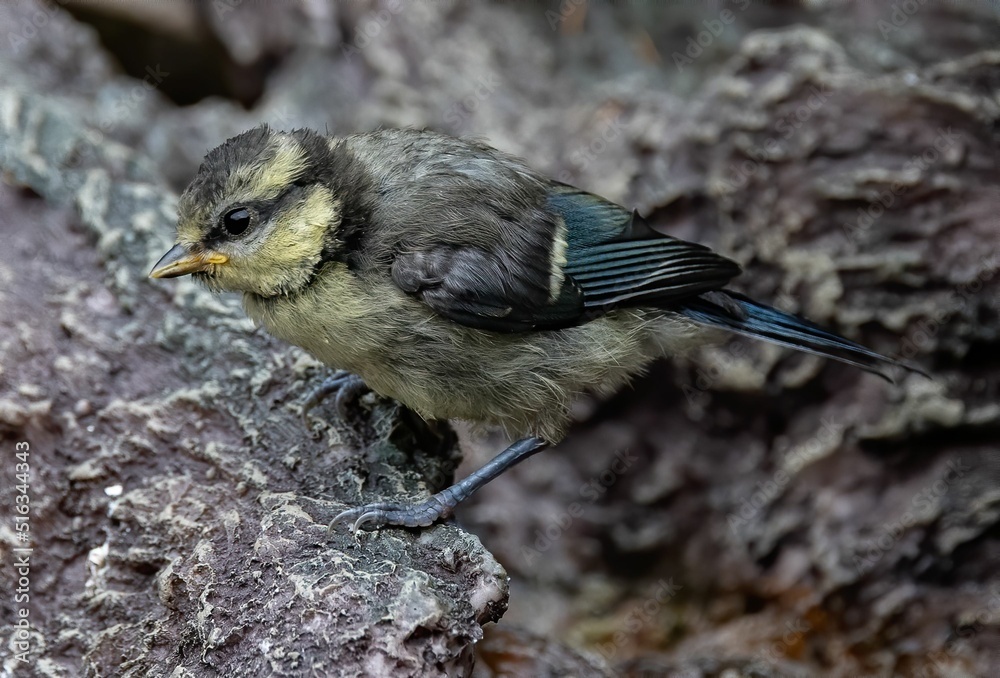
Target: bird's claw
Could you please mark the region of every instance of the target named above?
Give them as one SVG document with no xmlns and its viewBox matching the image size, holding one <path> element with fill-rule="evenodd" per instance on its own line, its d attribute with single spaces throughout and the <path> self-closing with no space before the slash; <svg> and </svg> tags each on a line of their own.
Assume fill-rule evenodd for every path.
<svg viewBox="0 0 1000 678">
<path fill-rule="evenodd" d="M 338 371 L 319 384 L 307 397 L 302 405 L 302 418 L 306 428 L 311 428 L 309 421 L 309 412 L 331 395 L 335 395 L 335 406 L 342 420 L 348 421 L 348 405 L 368 388 L 360 376 L 344 371 Z"/>
<path fill-rule="evenodd" d="M 441 499 L 437 494 L 423 502 L 414 504 L 394 503 L 374 503 L 346 510 L 334 517 L 329 526 L 328 531 L 332 531 L 338 524 L 349 523 L 351 532 L 356 533 L 364 527 L 373 530 L 388 526 L 409 527 L 425 527 L 448 515 L 454 507 Z"/>
</svg>

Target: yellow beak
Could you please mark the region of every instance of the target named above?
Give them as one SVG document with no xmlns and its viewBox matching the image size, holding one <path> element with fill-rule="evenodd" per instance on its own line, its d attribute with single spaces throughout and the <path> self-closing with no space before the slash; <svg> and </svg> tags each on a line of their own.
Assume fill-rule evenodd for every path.
<svg viewBox="0 0 1000 678">
<path fill-rule="evenodd" d="M 215 252 L 193 252 L 186 246 L 182 244 L 177 244 L 161 257 L 149 274 L 149 278 L 171 278 L 194 273 L 208 271 L 214 265 L 225 264 L 228 260 L 228 256 Z"/>
</svg>

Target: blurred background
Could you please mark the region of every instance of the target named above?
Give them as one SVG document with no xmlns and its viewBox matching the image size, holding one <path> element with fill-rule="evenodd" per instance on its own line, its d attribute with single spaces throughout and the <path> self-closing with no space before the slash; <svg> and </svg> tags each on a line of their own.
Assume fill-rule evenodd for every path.
<svg viewBox="0 0 1000 678">
<path fill-rule="evenodd" d="M 344 133 L 400 126 L 424 127 L 484 140 L 548 174 L 639 210 L 659 230 L 711 245 L 744 264 L 740 290 L 806 316 L 884 353 L 914 361 L 933 377 L 900 374 L 895 385 L 844 366 L 737 339 L 685 361 L 657 364 L 634 387 L 605 402 L 583 399 L 569 440 L 483 489 L 456 516 L 511 576 L 509 608 L 477 648 L 476 675 L 863 676 L 989 676 L 1000 666 L 1000 169 L 1000 9 L 992 2 L 774 0 L 770 2 L 486 2 L 374 0 L 13 1 L 0 6 L 0 83 L 5 91 L 45 99 L 86 130 L 88 143 L 46 150 L 44 140 L 60 138 L 15 98 L 0 100 L 7 214 L 4 302 L 11 316 L 31 320 L 29 279 L 14 260 L 39 262 L 38 247 L 73 248 L 92 266 L 107 268 L 108 296 L 75 297 L 76 315 L 101 315 L 112 298 L 141 321 L 144 249 L 133 267 L 107 266 L 135 243 L 71 225 L 98 221 L 81 198 L 12 142 L 14 128 L 39 134 L 36 152 L 67 172 L 101 166 L 174 194 L 183 189 L 210 148 L 256 124 Z M 51 480 L 60 511 L 98 534 L 108 502 L 87 508 L 86 472 L 78 478 Z M 64 637 L 47 675 L 72 675 L 76 658 L 87 657 L 92 675 L 114 661 Z M 505 444 L 498 436 L 459 429 L 465 457 L 459 476 L 479 466 Z M 5 415 L 5 428 L 58 440 L 69 424 L 39 423 L 26 411 Z M 166 473 L 157 460 L 120 454 L 110 475 Z M 45 352 L 18 358 L 15 332 L 7 328 L 4 362 L 12 390 L 21 360 L 48 361 Z M 172 236 L 170 213 L 152 211 L 136 233 L 157 233 L 156 246 Z M 82 422 L 103 396 L 81 400 L 64 389 L 53 398 Z M 144 395 L 161 375 L 145 375 L 127 388 Z M 164 567 L 154 558 L 143 587 Z M 52 527 L 71 554 L 71 537 Z M 18 398 L 44 402 L 21 387 Z M 312 490 L 325 488 L 313 470 Z"/>
</svg>

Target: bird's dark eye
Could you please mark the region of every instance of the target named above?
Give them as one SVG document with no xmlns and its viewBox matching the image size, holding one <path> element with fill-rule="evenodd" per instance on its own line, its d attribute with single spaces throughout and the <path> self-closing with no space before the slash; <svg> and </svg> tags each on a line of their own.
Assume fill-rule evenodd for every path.
<svg viewBox="0 0 1000 678">
<path fill-rule="evenodd" d="M 251 217 L 249 211 L 244 208 L 236 208 L 226 213 L 223 218 L 223 226 L 227 233 L 234 236 L 244 233 L 250 225 L 251 221 Z"/>
</svg>

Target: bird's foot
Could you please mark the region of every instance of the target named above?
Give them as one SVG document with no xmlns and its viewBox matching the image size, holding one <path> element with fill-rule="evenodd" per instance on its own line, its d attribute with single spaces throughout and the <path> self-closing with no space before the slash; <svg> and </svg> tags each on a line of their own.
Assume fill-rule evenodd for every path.
<svg viewBox="0 0 1000 678">
<path fill-rule="evenodd" d="M 351 531 L 355 533 L 364 526 L 374 529 L 386 526 L 419 527 L 429 526 L 440 519 L 449 516 L 460 503 L 509 468 L 548 447 L 548 443 L 541 438 L 529 437 L 515 442 L 485 465 L 461 481 L 440 491 L 421 503 L 410 504 L 398 503 L 375 503 L 343 511 L 332 520 L 329 527 L 331 532 L 338 523 L 352 522 Z"/>
<path fill-rule="evenodd" d="M 348 409 L 351 403 L 366 391 L 368 387 L 360 377 L 352 373 L 341 370 L 321 382 L 307 397 L 302 406 L 302 419 L 307 428 L 311 428 L 308 418 L 310 411 L 331 395 L 335 396 L 335 405 L 342 420 L 347 421 L 349 413 Z"/>
<path fill-rule="evenodd" d="M 346 510 L 337 515 L 330 523 L 329 530 L 333 530 L 337 524 L 349 523 L 351 532 L 355 533 L 363 527 L 374 530 L 387 526 L 412 527 L 426 527 L 443 518 L 448 516 L 458 503 L 446 491 L 432 496 L 424 502 L 411 504 L 399 503 L 374 503 Z"/>
</svg>

